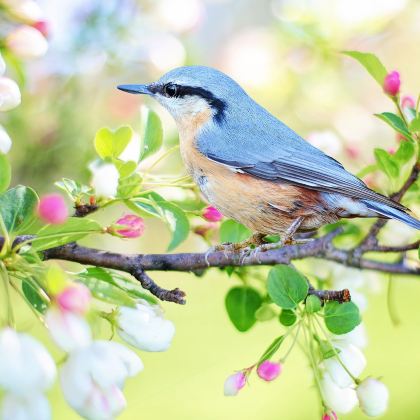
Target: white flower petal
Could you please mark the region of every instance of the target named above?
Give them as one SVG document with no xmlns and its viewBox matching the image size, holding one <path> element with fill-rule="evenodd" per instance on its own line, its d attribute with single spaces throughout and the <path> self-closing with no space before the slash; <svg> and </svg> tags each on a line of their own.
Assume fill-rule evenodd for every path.
<svg viewBox="0 0 420 420">
<path fill-rule="evenodd" d="M 56 372 L 56 367 L 52 358 L 42 344 L 29 335 L 17 332 L 9 328 L 0 331 L 0 386 L 4 389 L 19 395 L 23 395 L 36 390 L 38 391 L 48 389 L 52 384 L 55 378 Z"/>
<path fill-rule="evenodd" d="M 15 55 L 21 58 L 35 58 L 43 56 L 47 52 L 48 44 L 43 35 L 36 29 L 30 26 L 23 25 L 13 30 L 6 38 L 5 42 L 8 49 Z"/>
<path fill-rule="evenodd" d="M 0 127 L 0 153 L 5 154 L 6 154 L 9 152 L 12 145 L 12 143 L 11 139 L 5 129 L 1 126 Z"/>
<path fill-rule="evenodd" d="M 82 316 L 70 312 L 62 311 L 58 308 L 52 307 L 48 311 L 45 317 L 45 320 L 53 339 L 59 347 L 68 352 L 81 347 L 87 346 L 91 341 L 91 333 L 89 325 Z"/>
<path fill-rule="evenodd" d="M 114 418 L 125 408 L 126 402 L 121 390 L 127 377 L 135 375 L 143 369 L 143 365 L 140 359 L 134 352 L 115 342 L 98 340 L 93 342 L 87 347 L 73 351 L 61 370 L 60 377 L 64 396 L 69 405 L 81 415 L 89 419 L 106 420 Z"/>
<path fill-rule="evenodd" d="M 380 381 L 376 379 L 372 378 L 367 378 L 358 386 L 356 390 L 359 401 L 360 408 L 366 415 L 371 416 L 378 416 L 384 414 L 387 409 L 388 405 L 389 393 L 387 387 Z"/>
<path fill-rule="evenodd" d="M 168 349 L 175 333 L 175 327 L 172 322 L 163 318 L 160 308 L 156 305 L 152 306 L 145 302 L 137 304 L 136 308 L 120 307 L 118 319 L 118 333 L 120 337 L 132 345 L 142 350 L 154 352 L 163 351 Z"/>
<path fill-rule="evenodd" d="M 9 78 L 5 77 L 0 77 L 0 111 L 8 111 L 18 106 L 21 102 L 21 95 L 19 87 L 15 81 Z"/>
<path fill-rule="evenodd" d="M 23 397 L 20 397 L 13 394 L 6 394 L 3 399 L 2 408 L 2 420 L 49 420 L 51 417 L 51 412 L 48 400 L 43 394 L 38 394 L 36 391 Z"/>
<path fill-rule="evenodd" d="M 366 366 L 366 360 L 362 352 L 358 348 L 351 344 L 346 345 L 340 344 L 334 346 L 340 350 L 338 356 L 347 369 L 351 372 L 353 376 L 357 377 L 362 373 Z M 345 388 L 353 384 L 353 380 L 335 356 L 327 359 L 323 362 L 326 369 L 334 382 L 341 388 Z"/>
<path fill-rule="evenodd" d="M 115 197 L 117 193 L 119 178 L 119 174 L 117 170 L 114 165 L 107 163 L 99 165 L 95 163 L 91 164 L 89 168 L 93 174 L 91 183 L 96 192 L 97 196 L 110 197 Z"/>
<path fill-rule="evenodd" d="M 342 414 L 346 414 L 350 412 L 357 404 L 357 400 L 356 391 L 351 388 L 340 388 L 331 378 L 328 374 L 325 374 L 321 382 L 321 388 L 322 392 L 325 402 L 329 408 L 338 413 Z"/>
<path fill-rule="evenodd" d="M 363 349 L 367 347 L 367 340 L 368 342 L 366 330 L 363 324 L 358 325 L 358 326 L 348 333 L 340 335 L 334 335 L 333 340 L 338 343 L 347 344 L 351 344 L 359 348 L 359 349 Z"/>
</svg>

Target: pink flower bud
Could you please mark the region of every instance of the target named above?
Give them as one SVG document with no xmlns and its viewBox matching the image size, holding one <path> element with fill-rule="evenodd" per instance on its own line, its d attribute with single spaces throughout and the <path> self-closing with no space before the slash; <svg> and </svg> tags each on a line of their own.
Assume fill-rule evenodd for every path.
<svg viewBox="0 0 420 420">
<path fill-rule="evenodd" d="M 258 366 L 257 371 L 258 376 L 262 379 L 266 381 L 271 381 L 277 378 L 281 372 L 282 368 L 281 364 L 279 363 L 273 362 L 269 360 L 266 360 Z"/>
<path fill-rule="evenodd" d="M 88 311 L 91 299 L 91 294 L 89 289 L 85 285 L 78 283 L 74 283 L 67 287 L 61 292 L 56 296 L 56 301 L 61 310 L 79 314 L 82 315 Z"/>
<path fill-rule="evenodd" d="M 241 371 L 236 373 L 229 376 L 226 380 L 224 384 L 224 395 L 227 396 L 236 396 L 240 389 L 241 389 L 245 386 L 246 382 L 246 375 Z"/>
<path fill-rule="evenodd" d="M 407 95 L 403 97 L 401 102 L 401 106 L 403 109 L 406 108 L 415 108 L 416 104 L 415 100 L 412 96 L 408 95 Z"/>
<path fill-rule="evenodd" d="M 202 214 L 202 217 L 208 221 L 211 222 L 216 222 L 220 221 L 223 217 L 223 216 L 216 208 L 212 206 L 209 206 L 205 208 Z"/>
<path fill-rule="evenodd" d="M 65 202 L 61 195 L 57 194 L 52 194 L 42 197 L 38 206 L 38 216 L 45 222 L 52 224 L 61 224 L 65 222 L 68 217 L 68 210 Z"/>
<path fill-rule="evenodd" d="M 323 420 L 338 420 L 338 418 L 335 412 L 334 411 L 330 411 L 328 412 L 323 414 L 322 419 Z"/>
<path fill-rule="evenodd" d="M 50 33 L 50 28 L 48 22 L 44 20 L 40 20 L 32 24 L 32 28 L 33 27 L 39 31 L 45 38 L 49 38 L 48 37 Z"/>
<path fill-rule="evenodd" d="M 383 88 L 386 93 L 391 96 L 394 96 L 398 94 L 400 89 L 400 77 L 399 72 L 395 71 L 391 71 L 393 72 L 388 73 L 385 78 L 384 81 Z"/>
<path fill-rule="evenodd" d="M 124 226 L 124 229 L 120 229 L 115 232 L 126 238 L 135 238 L 139 237 L 144 233 L 145 227 L 143 218 L 137 216 L 132 214 L 129 214 L 124 216 L 117 220 L 116 224 Z"/>
<path fill-rule="evenodd" d="M 395 148 L 391 147 L 387 149 L 388 153 L 392 155 L 394 155 L 396 152 Z"/>
</svg>

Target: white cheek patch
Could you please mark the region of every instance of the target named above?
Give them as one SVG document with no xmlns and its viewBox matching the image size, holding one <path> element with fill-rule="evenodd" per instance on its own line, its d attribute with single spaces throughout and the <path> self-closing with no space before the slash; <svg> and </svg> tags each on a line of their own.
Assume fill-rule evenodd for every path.
<svg viewBox="0 0 420 420">
<path fill-rule="evenodd" d="M 175 120 L 183 118 L 187 116 L 193 116 L 207 110 L 210 108 L 208 103 L 205 99 L 195 96 L 188 96 L 177 98 L 170 98 L 160 95 L 156 95 L 156 99 L 171 113 Z"/>
</svg>

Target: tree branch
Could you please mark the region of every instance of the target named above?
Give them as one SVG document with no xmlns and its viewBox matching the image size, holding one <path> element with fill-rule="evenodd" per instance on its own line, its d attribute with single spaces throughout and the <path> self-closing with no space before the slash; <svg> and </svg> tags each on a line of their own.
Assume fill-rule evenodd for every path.
<svg viewBox="0 0 420 420">
<path fill-rule="evenodd" d="M 160 299 L 181 304 L 185 304 L 185 293 L 177 288 L 170 290 L 164 289 L 157 285 L 145 272 L 150 271 L 172 271 L 195 272 L 205 270 L 211 267 L 250 266 L 284 264 L 289 264 L 294 260 L 309 258 L 316 258 L 332 261 L 350 267 L 372 270 L 385 273 L 409 275 L 420 275 L 420 268 L 407 265 L 403 256 L 407 251 L 415 249 L 419 246 L 419 241 L 404 246 L 386 246 L 378 245 L 377 235 L 387 220 L 379 219 L 371 228 L 364 240 L 356 248 L 348 250 L 337 248 L 332 241 L 342 232 L 340 228 L 321 237 L 300 245 L 289 245 L 276 249 L 263 252 L 254 252 L 245 258 L 238 253 L 218 251 L 207 253 L 149 254 L 129 254 L 110 252 L 82 246 L 72 243 L 42 251 L 45 260 L 57 259 L 76 262 L 81 264 L 113 269 L 129 273 L 139 281 L 142 286 Z M 339 302 L 350 301 L 350 295 L 347 289 L 340 291 L 316 290 L 311 286 L 309 292 L 324 300 L 335 300 Z M 379 261 L 362 256 L 367 252 L 382 253 L 395 252 L 403 255 L 397 262 L 392 263 Z M 405 193 L 418 177 L 420 167 L 417 163 L 413 168 L 412 172 L 402 188 L 390 197 L 399 201 Z M 91 203 L 88 207 L 78 208 L 79 217 L 96 210 L 95 203 Z M 31 239 L 31 236 L 20 236 L 15 239 L 14 245 Z M 0 250 L 4 243 L 4 239 L 0 237 Z"/>
</svg>

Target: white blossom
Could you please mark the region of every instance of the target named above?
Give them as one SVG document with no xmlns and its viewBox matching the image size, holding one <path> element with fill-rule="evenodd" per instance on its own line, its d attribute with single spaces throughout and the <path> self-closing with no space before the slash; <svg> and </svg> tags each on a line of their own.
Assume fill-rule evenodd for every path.
<svg viewBox="0 0 420 420">
<path fill-rule="evenodd" d="M 361 349 L 366 348 L 367 344 L 367 337 L 366 330 L 363 324 L 360 324 L 348 333 L 340 335 L 333 335 L 333 341 L 339 344 L 351 344 Z"/>
<path fill-rule="evenodd" d="M 2 3 L 7 7 L 9 12 L 16 18 L 26 22 L 30 24 L 34 23 L 43 19 L 43 12 L 38 3 L 32 0 L 2 0 Z"/>
<path fill-rule="evenodd" d="M 145 301 L 141 301 L 135 308 L 125 307 L 120 307 L 118 317 L 118 333 L 123 340 L 136 347 L 142 350 L 153 352 L 164 351 L 168 349 L 175 333 L 175 328 L 172 322 L 164 318 L 161 308 L 157 305 L 150 305 Z"/>
<path fill-rule="evenodd" d="M 13 54 L 21 58 L 27 58 L 29 59 L 43 56 L 47 52 L 48 44 L 41 32 L 31 26 L 23 25 L 9 33 L 5 40 L 6 46 Z"/>
<path fill-rule="evenodd" d="M 6 154 L 9 152 L 12 145 L 12 142 L 10 137 L 6 131 L 1 125 L 0 127 L 0 153 L 5 154 Z"/>
<path fill-rule="evenodd" d="M 48 400 L 44 395 L 34 390 L 34 392 L 24 396 L 19 396 L 9 393 L 4 396 L 2 404 L 1 415 L 2 420 L 49 420 L 51 417 L 51 412 Z"/>
<path fill-rule="evenodd" d="M 362 373 L 366 366 L 366 360 L 362 352 L 355 346 L 351 344 L 343 345 L 345 344 L 336 344 L 335 346 L 339 351 L 338 356 L 349 372 L 356 378 Z M 336 356 L 327 359 L 323 362 L 325 367 L 331 378 L 339 387 L 344 388 L 350 386 L 353 382 L 351 377 L 344 368 Z"/>
<path fill-rule="evenodd" d="M 60 378 L 64 396 L 69 405 L 82 416 L 92 420 L 108 420 L 117 416 L 127 406 L 122 390 L 126 378 L 138 374 L 143 368 L 142 361 L 135 353 L 118 343 L 110 341 L 98 341 L 91 342 L 91 345 L 71 352 L 61 371 Z"/>
<path fill-rule="evenodd" d="M 6 64 L 3 57 L 1 53 L 0 54 L 0 76 L 3 76 L 4 72 L 5 74 L 6 68 Z"/>
<path fill-rule="evenodd" d="M 118 171 L 115 166 L 109 163 L 102 164 L 100 165 L 96 163 L 90 165 L 89 168 L 93 174 L 91 183 L 96 192 L 97 196 L 111 197 L 115 197 L 117 193 L 119 177 Z"/>
<path fill-rule="evenodd" d="M 357 398 L 356 391 L 351 388 L 340 388 L 331 378 L 328 374 L 325 374 L 321 382 L 321 391 L 326 405 L 336 412 L 338 413 L 345 414 L 349 413 L 357 404 Z"/>
<path fill-rule="evenodd" d="M 380 381 L 376 379 L 372 378 L 368 378 L 363 380 L 356 389 L 357 396 L 359 401 L 360 408 L 366 415 L 371 416 L 378 416 L 384 413 L 387 409 L 388 404 L 389 394 L 387 387 Z"/>
<path fill-rule="evenodd" d="M 56 367 L 52 358 L 42 344 L 29 335 L 24 333 L 18 333 L 14 330 L 10 328 L 5 328 L 0 333 L 0 387 L 9 392 L 19 395 L 25 395 L 35 391 L 39 392 L 48 389 L 52 384 L 55 378 L 56 372 Z"/>
<path fill-rule="evenodd" d="M 20 90 L 16 82 L 10 78 L 4 77 L 0 77 L 0 111 L 8 111 L 16 107 L 20 104 L 21 100 L 21 95 Z"/>
<path fill-rule="evenodd" d="M 46 312 L 45 320 L 51 335 L 56 344 L 63 350 L 68 352 L 81 347 L 89 345 L 91 341 L 91 333 L 89 325 L 81 315 L 75 314 L 67 311 L 63 311 L 56 307 L 52 307 Z"/>
</svg>

